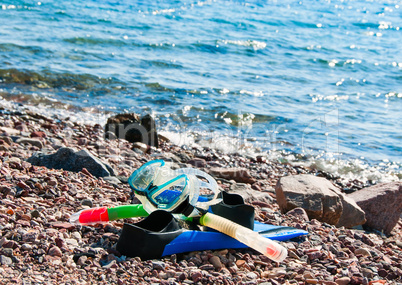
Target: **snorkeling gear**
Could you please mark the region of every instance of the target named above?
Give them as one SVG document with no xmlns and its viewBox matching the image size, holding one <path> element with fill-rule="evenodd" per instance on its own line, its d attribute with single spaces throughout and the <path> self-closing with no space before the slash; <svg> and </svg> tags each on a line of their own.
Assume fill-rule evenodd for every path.
<svg viewBox="0 0 402 285">
<path fill-rule="evenodd" d="M 173 254 L 179 254 L 193 251 L 214 250 L 230 248 L 235 249 L 248 248 L 246 245 L 234 239 L 227 235 L 214 231 L 208 231 L 190 230 L 184 229 L 171 213 L 161 210 L 153 212 L 143 220 L 134 224 L 124 224 L 116 249 L 123 255 L 130 257 L 139 257 L 143 260 L 158 258 Z M 282 241 L 308 234 L 306 231 L 289 227 L 269 225 L 255 221 L 253 225 L 255 234 L 259 234 L 261 238 Z"/>
</svg>

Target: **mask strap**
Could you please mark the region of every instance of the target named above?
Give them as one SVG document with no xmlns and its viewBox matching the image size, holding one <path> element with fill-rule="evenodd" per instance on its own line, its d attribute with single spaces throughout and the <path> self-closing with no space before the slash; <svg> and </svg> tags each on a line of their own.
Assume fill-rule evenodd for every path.
<svg viewBox="0 0 402 285">
<path fill-rule="evenodd" d="M 209 201 L 205 202 L 199 202 L 196 204 L 202 207 L 203 206 L 207 206 L 219 203 L 220 199 L 217 198 L 219 193 L 218 187 L 217 183 L 214 178 L 205 172 L 195 168 L 183 168 L 175 170 L 178 173 L 182 173 L 187 175 L 191 175 L 197 178 L 200 188 L 205 188 L 211 190 L 214 194 L 213 198 Z M 203 178 L 209 182 L 207 182 L 203 181 L 198 178 Z"/>
</svg>

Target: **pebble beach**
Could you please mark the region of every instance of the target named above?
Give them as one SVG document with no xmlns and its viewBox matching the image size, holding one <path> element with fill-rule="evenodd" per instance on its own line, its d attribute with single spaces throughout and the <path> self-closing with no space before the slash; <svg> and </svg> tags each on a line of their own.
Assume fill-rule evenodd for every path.
<svg viewBox="0 0 402 285">
<path fill-rule="evenodd" d="M 288 175 L 309 174 L 327 178 L 342 189 L 354 186 L 357 192 L 366 185 L 357 181 L 346 181 L 312 169 L 271 161 L 264 157 L 248 157 L 235 154 L 224 154 L 212 149 L 180 147 L 160 138 L 159 148 L 133 148 L 133 144 L 123 139 L 105 139 L 104 126 L 78 124 L 67 119 L 51 118 L 30 112 L 1 109 L 0 114 L 0 195 L 0 284 L 267 284 L 402 284 L 402 222 L 401 218 L 389 235 L 361 228 L 349 229 L 335 226 L 309 218 L 302 212 L 281 213 L 276 200 L 275 186 L 280 178 Z M 207 172 L 216 167 L 227 168 L 239 167 L 246 170 L 246 175 L 241 178 L 230 179 L 216 178 L 222 191 L 243 192 L 246 203 L 254 206 L 256 219 L 260 222 L 306 229 L 309 235 L 280 243 L 288 249 L 290 255 L 281 263 L 277 263 L 250 249 L 193 252 L 169 256 L 153 260 L 122 256 L 115 248 L 124 222 L 135 222 L 139 219 L 130 219 L 91 226 L 82 226 L 69 224 L 70 215 L 82 209 L 101 206 L 114 206 L 133 203 L 133 198 L 129 185 L 125 181 L 136 168 L 153 159 L 162 159 L 173 162 L 179 167 L 197 167 Z M 26 161 L 36 152 L 53 153 L 63 147 L 85 150 L 112 167 L 115 176 L 97 177 L 84 168 L 76 172 L 33 165 Z"/>
</svg>

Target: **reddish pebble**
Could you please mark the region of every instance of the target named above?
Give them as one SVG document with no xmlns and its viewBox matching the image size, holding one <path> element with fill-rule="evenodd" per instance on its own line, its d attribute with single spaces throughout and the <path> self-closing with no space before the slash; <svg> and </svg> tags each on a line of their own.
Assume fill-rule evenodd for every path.
<svg viewBox="0 0 402 285">
<path fill-rule="evenodd" d="M 75 227 L 75 225 L 68 223 L 55 223 L 54 222 L 53 227 L 61 229 L 73 230 Z"/>
<path fill-rule="evenodd" d="M 48 254 L 48 255 L 53 256 L 55 256 L 62 257 L 62 253 L 59 247 L 55 246 L 53 246 L 53 247 L 49 249 Z"/>
<path fill-rule="evenodd" d="M 81 171 L 82 173 L 90 177 L 93 177 L 91 173 L 85 168 L 84 167 Z"/>
<path fill-rule="evenodd" d="M 27 190 L 31 188 L 25 183 L 21 181 L 17 183 L 17 186 L 25 190 Z"/>
<path fill-rule="evenodd" d="M 30 136 L 32 137 L 30 138 L 36 137 L 45 138 L 47 137 L 46 133 L 45 133 L 41 131 L 35 131 L 33 132 L 32 132 Z"/>
</svg>

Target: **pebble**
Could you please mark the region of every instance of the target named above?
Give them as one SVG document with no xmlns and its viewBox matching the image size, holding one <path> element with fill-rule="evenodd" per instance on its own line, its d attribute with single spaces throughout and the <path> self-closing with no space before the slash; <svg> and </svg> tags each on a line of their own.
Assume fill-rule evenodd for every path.
<svg viewBox="0 0 402 285">
<path fill-rule="evenodd" d="M 41 118 L 33 121 L 24 118 L 25 129 L 22 134 L 36 138 L 43 146 L 43 151 L 52 153 L 61 147 L 69 147 L 88 151 L 111 165 L 116 175 L 98 178 L 87 170 L 74 172 L 29 165 L 26 161 L 38 148 L 28 143 L 14 144 L 21 137 L 21 132 L 17 131 L 18 137 L 0 137 L 0 146 L 6 146 L 7 153 L 0 158 L 0 191 L 2 195 L 0 203 L 0 283 L 5 280 L 18 284 L 58 283 L 80 283 L 84 278 L 87 283 L 99 284 L 143 284 L 147 283 L 172 284 L 259 284 L 264 281 L 266 285 L 293 284 L 367 284 L 374 279 L 376 283 L 382 284 L 400 281 L 402 277 L 400 249 L 402 242 L 394 235 L 385 240 L 380 234 L 353 229 L 339 228 L 314 220 L 308 221 L 302 210 L 296 210 L 292 213 L 282 214 L 275 200 L 274 186 L 280 177 L 300 173 L 317 174 L 315 170 L 278 163 L 265 156 L 258 164 L 258 159 L 240 155 L 224 154 L 216 150 L 199 147 L 177 147 L 165 141 L 158 150 L 146 147 L 146 153 L 140 150 L 131 150 L 132 144 L 122 140 L 110 140 L 105 142 L 101 126 L 86 126 L 69 121 L 58 123 Z M 289 256 L 283 263 L 277 263 L 258 253 L 247 249 L 226 249 L 211 251 L 203 251 L 151 260 L 121 256 L 114 248 L 124 223 L 135 220 L 114 221 L 106 225 L 80 226 L 67 223 L 71 214 L 80 210 L 98 205 L 111 207 L 134 202 L 125 182 L 132 172 L 145 162 L 156 158 L 163 158 L 176 162 L 176 167 L 192 166 L 210 169 L 219 167 L 217 175 L 228 179 L 218 179 L 219 186 L 226 191 L 233 189 L 249 192 L 248 204 L 255 206 L 256 219 L 265 223 L 301 228 L 310 231 L 310 235 L 282 243 L 289 249 Z M 5 115 L 0 111 L 0 126 L 9 127 L 12 133 L 14 124 L 21 121 L 20 116 Z M 262 201 L 254 196 L 256 192 L 269 194 L 270 199 Z M 51 131 L 38 135 L 33 134 L 50 128 L 59 130 L 57 134 Z M 345 185 L 345 182 L 333 179 L 334 184 Z M 238 176 L 237 170 L 243 170 L 244 176 Z M 396 234 L 401 233 L 398 227 Z M 232 173 L 224 173 L 229 169 Z"/>
<path fill-rule="evenodd" d="M 89 199 L 84 199 L 81 201 L 81 205 L 91 207 L 89 208 L 93 207 L 93 202 Z"/>
<path fill-rule="evenodd" d="M 158 270 L 164 270 L 166 266 L 166 264 L 164 262 L 160 261 L 152 261 L 152 263 L 153 269 Z"/>
<path fill-rule="evenodd" d="M 222 268 L 222 264 L 220 258 L 217 256 L 212 256 L 209 260 L 209 261 L 215 268 L 216 269 L 218 270 Z"/>
<path fill-rule="evenodd" d="M 350 284 L 348 283 L 352 280 L 348 277 L 342 277 L 335 280 L 335 282 L 339 285 L 345 285 Z"/>
<path fill-rule="evenodd" d="M 30 144 L 30 145 L 38 147 L 40 149 L 44 148 L 43 147 L 43 143 L 39 140 L 37 139 L 25 138 L 21 138 L 17 140 L 16 143 L 21 144 Z"/>
<path fill-rule="evenodd" d="M 40 212 L 36 209 L 34 210 L 32 210 L 31 213 L 30 213 L 33 218 L 36 218 L 40 217 Z"/>
<path fill-rule="evenodd" d="M 368 257 L 367 256 L 371 257 L 371 255 L 370 251 L 365 248 L 359 248 L 357 249 L 356 249 L 354 253 L 356 254 L 354 255 L 360 255 L 364 256 Z"/>
<path fill-rule="evenodd" d="M 11 258 L 3 255 L 0 255 L 0 263 L 3 265 L 11 265 L 13 263 Z"/>
<path fill-rule="evenodd" d="M 51 225 L 55 228 L 62 229 L 72 230 L 75 229 L 75 225 L 73 224 L 68 223 L 64 223 L 60 222 L 62 223 L 54 223 Z"/>
<path fill-rule="evenodd" d="M 192 278 L 193 282 L 197 282 L 201 280 L 202 278 L 202 273 L 199 271 L 195 271 L 197 272 L 193 272 L 191 275 L 191 280 Z"/>
<path fill-rule="evenodd" d="M 257 274 L 253 272 L 250 272 L 246 274 L 246 278 L 250 280 L 253 280 L 258 278 L 258 275 Z"/>
<path fill-rule="evenodd" d="M 62 257 L 63 254 L 62 253 L 59 247 L 55 246 L 54 246 L 50 248 L 48 252 L 49 255 L 51 256 L 55 256 Z"/>
<path fill-rule="evenodd" d="M 21 250 L 25 251 L 29 251 L 32 250 L 32 245 L 27 243 L 24 243 L 23 245 L 22 243 Z"/>
<path fill-rule="evenodd" d="M 85 263 L 88 258 L 86 255 L 82 255 L 84 256 L 80 256 L 77 261 L 77 265 L 84 266 L 82 265 L 86 265 Z"/>
</svg>

